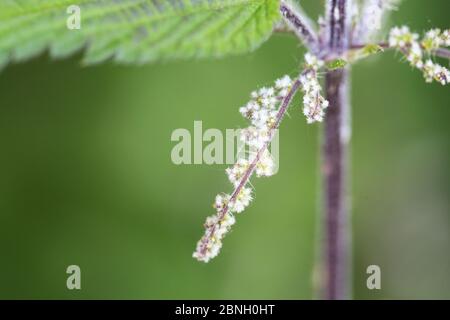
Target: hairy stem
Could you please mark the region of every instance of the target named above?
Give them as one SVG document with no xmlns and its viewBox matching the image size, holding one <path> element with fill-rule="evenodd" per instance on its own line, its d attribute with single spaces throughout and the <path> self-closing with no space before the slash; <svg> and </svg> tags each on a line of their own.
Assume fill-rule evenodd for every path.
<svg viewBox="0 0 450 320">
<path fill-rule="evenodd" d="M 349 70 L 345 69 L 339 69 L 326 74 L 326 95 L 330 103 L 330 107 L 325 118 L 324 131 L 322 170 L 324 190 L 324 225 L 325 237 L 324 250 L 325 272 L 323 294 L 324 299 L 344 299 L 349 298 L 349 271 L 351 266 L 349 261 L 350 253 L 350 215 L 347 204 L 348 147 L 350 138 L 350 134 L 348 90 Z"/>
<path fill-rule="evenodd" d="M 313 52 L 316 52 L 318 48 L 318 41 L 317 36 L 311 24 L 310 20 L 299 6 L 293 7 L 291 3 L 282 0 L 280 4 L 280 12 L 284 19 L 287 24 L 301 40 L 308 49 Z"/>
<path fill-rule="evenodd" d="M 322 157 L 323 201 L 323 214 L 322 229 L 324 233 L 324 241 L 322 246 L 324 267 L 322 295 L 324 299 L 345 299 L 350 298 L 349 289 L 349 277 L 351 264 L 349 263 L 350 251 L 350 216 L 347 204 L 347 194 L 348 146 L 350 138 L 350 107 L 348 97 L 349 69 L 339 69 L 327 72 L 325 79 L 325 86 L 326 96 L 330 106 L 327 111 L 324 126 Z M 352 0 L 327 0 L 328 50 L 329 54 L 338 56 L 347 51 L 350 43 L 349 16 L 349 6 Z"/>
<path fill-rule="evenodd" d="M 350 15 L 348 11 L 349 9 L 349 2 L 352 0 L 327 0 L 326 12 L 327 18 L 327 27 L 328 25 L 327 35 L 328 49 L 336 53 L 341 53 L 345 49 L 348 44 L 349 39 L 348 32 L 348 27 Z"/>
<path fill-rule="evenodd" d="M 440 48 L 435 50 L 434 49 L 433 53 L 435 56 L 443 58 L 448 59 L 450 60 L 450 50 L 444 48 Z"/>
</svg>

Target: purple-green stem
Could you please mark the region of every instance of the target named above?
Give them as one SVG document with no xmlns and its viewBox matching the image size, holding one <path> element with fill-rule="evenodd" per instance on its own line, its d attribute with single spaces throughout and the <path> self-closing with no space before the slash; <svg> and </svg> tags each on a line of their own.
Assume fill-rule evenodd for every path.
<svg viewBox="0 0 450 320">
<path fill-rule="evenodd" d="M 349 276 L 351 267 L 350 258 L 351 254 L 350 233 L 351 219 L 348 204 L 347 182 L 348 176 L 348 151 L 350 136 L 349 119 L 350 105 L 348 96 L 349 70 L 344 69 L 327 72 L 325 79 L 325 88 L 327 99 L 330 104 L 325 118 L 324 125 L 321 174 L 323 181 L 323 222 L 324 241 L 322 245 L 324 266 L 324 273 L 322 277 L 323 285 L 322 298 L 327 299 L 346 299 L 350 298 Z"/>
<path fill-rule="evenodd" d="M 323 201 L 323 233 L 324 241 L 322 245 L 324 267 L 322 277 L 323 284 L 322 298 L 333 300 L 350 298 L 349 288 L 350 248 L 350 215 L 347 204 L 348 146 L 351 132 L 349 119 L 350 103 L 348 97 L 349 69 L 339 69 L 332 71 L 328 71 L 325 77 L 325 87 L 326 97 L 330 105 L 327 111 L 324 124 L 322 157 Z M 348 50 L 350 34 L 348 23 L 347 0 L 328 0 L 328 32 L 327 51 L 332 54 L 339 55 Z M 337 9 L 340 14 L 336 18 L 334 13 Z"/>
</svg>

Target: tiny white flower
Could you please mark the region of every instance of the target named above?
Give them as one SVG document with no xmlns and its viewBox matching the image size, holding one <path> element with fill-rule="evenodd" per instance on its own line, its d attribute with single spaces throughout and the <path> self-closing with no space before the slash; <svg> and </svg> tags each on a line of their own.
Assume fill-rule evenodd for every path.
<svg viewBox="0 0 450 320">
<path fill-rule="evenodd" d="M 407 56 L 407 60 L 409 61 L 411 65 L 416 67 L 420 69 L 423 64 L 422 60 L 423 54 L 422 50 L 420 46 L 417 42 L 413 42 L 411 45 L 410 49 L 409 47 L 409 52 Z"/>
<path fill-rule="evenodd" d="M 228 212 L 220 222 L 221 226 L 230 227 L 235 224 L 236 220 L 233 214 L 229 212 Z"/>
<path fill-rule="evenodd" d="M 207 217 L 205 224 L 205 227 L 209 227 L 215 225 L 218 221 L 218 216 L 216 215 L 211 216 Z"/>
<path fill-rule="evenodd" d="M 321 122 L 325 114 L 324 111 L 329 105 L 329 102 L 321 96 L 321 87 L 316 76 L 316 73 L 313 71 L 301 76 L 300 80 L 302 84 L 302 91 L 304 92 L 303 101 L 303 113 L 306 117 L 308 125 L 315 122 Z"/>
<path fill-rule="evenodd" d="M 255 169 L 256 174 L 258 177 L 265 176 L 270 176 L 274 174 L 274 170 L 275 166 L 274 161 L 269 151 L 265 150 L 261 155 Z"/>
<path fill-rule="evenodd" d="M 227 167 L 226 172 L 231 183 L 236 186 L 239 185 L 240 182 L 245 173 L 249 166 L 249 161 L 243 158 L 241 158 L 237 160 L 237 162 L 232 166 L 234 167 L 228 168 Z"/>
<path fill-rule="evenodd" d="M 425 79 L 425 80 L 427 83 L 431 83 L 433 81 L 434 75 L 434 62 L 433 64 L 432 60 L 428 59 L 423 67 L 423 72 Z"/>
<path fill-rule="evenodd" d="M 435 80 L 439 82 L 443 85 L 449 84 L 450 76 L 449 70 L 444 67 L 437 64 L 435 65 L 434 76 Z"/>
<path fill-rule="evenodd" d="M 252 199 L 251 192 L 251 188 L 247 188 L 243 187 L 237 195 L 232 205 L 232 211 L 239 213 L 241 213 L 248 206 Z"/>
<path fill-rule="evenodd" d="M 424 38 L 422 41 L 422 46 L 428 51 L 430 51 L 438 48 L 442 45 L 444 41 L 442 37 L 441 36 L 441 30 L 436 28 L 437 29 L 432 29 L 427 32 L 426 33 Z"/>
<path fill-rule="evenodd" d="M 239 111 L 244 117 L 248 119 L 252 119 L 253 116 L 256 111 L 260 109 L 260 106 L 255 101 L 251 101 L 239 109 Z"/>
<path fill-rule="evenodd" d="M 263 107 L 271 109 L 275 108 L 276 102 L 277 104 L 277 99 L 273 96 L 268 96 L 261 98 L 261 103 Z"/>
<path fill-rule="evenodd" d="M 218 227 L 220 228 L 216 228 L 214 232 L 214 237 L 220 239 L 222 239 L 224 235 L 228 232 L 228 228 L 224 227 Z"/>
<path fill-rule="evenodd" d="M 266 92 L 266 97 L 273 97 L 275 92 L 275 91 L 273 87 L 269 87 Z"/>
<path fill-rule="evenodd" d="M 310 68 L 314 70 L 317 70 L 324 65 L 324 61 L 323 61 L 319 59 L 315 56 L 309 53 L 306 53 L 304 57 L 306 66 L 308 68 Z"/>
<path fill-rule="evenodd" d="M 289 88 L 283 88 L 285 89 L 281 89 L 279 92 L 279 96 L 282 98 L 286 97 L 288 94 L 290 90 Z"/>
<path fill-rule="evenodd" d="M 251 147 L 257 148 L 258 149 L 262 147 L 270 138 L 269 130 L 265 130 L 259 129 L 253 126 L 249 127 L 241 130 L 240 135 L 240 140 L 246 144 Z"/>
<path fill-rule="evenodd" d="M 257 129 L 262 130 L 267 130 L 273 127 L 276 123 L 276 119 L 278 112 L 277 110 L 266 109 L 263 109 L 256 111 L 252 120 L 252 123 Z"/>
<path fill-rule="evenodd" d="M 448 69 L 436 63 L 435 63 L 430 59 L 428 59 L 424 65 L 422 69 L 426 82 L 431 83 L 434 79 L 443 85 L 449 84 L 450 80 L 450 73 Z"/>
<path fill-rule="evenodd" d="M 389 46 L 391 47 L 404 48 L 410 45 L 414 42 L 416 42 L 419 37 L 419 35 L 415 33 L 411 33 L 408 27 L 406 26 L 402 26 L 401 28 L 397 27 L 392 28 L 389 35 Z"/>
<path fill-rule="evenodd" d="M 450 30 L 444 30 L 441 35 L 442 45 L 447 47 L 450 46 Z"/>
<path fill-rule="evenodd" d="M 214 241 L 209 244 L 208 252 L 209 250 L 209 258 L 208 260 L 217 256 L 220 251 L 220 250 L 222 246 L 222 242 L 220 241 Z"/>
<path fill-rule="evenodd" d="M 218 194 L 215 199 L 215 201 L 213 205 L 214 208 L 219 212 L 223 211 L 224 209 L 228 204 L 230 197 L 230 195 L 222 193 L 223 194 Z"/>
<path fill-rule="evenodd" d="M 259 91 L 258 93 L 260 97 L 267 97 L 271 96 L 271 92 L 273 95 L 273 89 L 271 88 L 262 87 Z"/>
<path fill-rule="evenodd" d="M 279 89 L 284 89 L 288 88 L 292 85 L 292 81 L 290 77 L 287 75 L 285 75 L 285 76 L 281 78 L 276 80 L 275 85 L 276 88 Z"/>
</svg>

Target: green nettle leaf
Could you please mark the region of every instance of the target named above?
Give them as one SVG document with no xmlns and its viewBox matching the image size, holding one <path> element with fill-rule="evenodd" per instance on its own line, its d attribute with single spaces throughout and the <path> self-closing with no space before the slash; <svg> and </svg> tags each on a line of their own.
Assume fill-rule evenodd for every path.
<svg viewBox="0 0 450 320">
<path fill-rule="evenodd" d="M 248 52 L 258 47 L 271 35 L 274 24 L 279 18 L 279 0 L 96 0 L 0 0 L 0 66 L 12 61 L 21 61 L 49 49 L 51 56 L 58 58 L 64 57 L 82 48 L 86 48 L 84 62 L 88 64 L 100 62 L 110 58 L 120 63 L 144 63 L 159 60 L 211 57 L 217 57 Z M 72 13 L 67 9 L 73 4 L 79 5 L 81 28 L 71 30 L 67 25 Z"/>
</svg>

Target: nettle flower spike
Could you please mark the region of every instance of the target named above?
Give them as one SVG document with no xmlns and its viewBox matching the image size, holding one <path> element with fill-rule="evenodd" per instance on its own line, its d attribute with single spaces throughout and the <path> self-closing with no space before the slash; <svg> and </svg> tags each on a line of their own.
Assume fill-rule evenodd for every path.
<svg viewBox="0 0 450 320">
<path fill-rule="evenodd" d="M 324 110 L 329 106 L 329 102 L 321 95 L 321 88 L 317 76 L 317 72 L 325 63 L 308 53 L 305 56 L 305 70 L 301 76 L 300 79 L 302 86 L 302 91 L 304 92 L 303 103 L 303 113 L 306 117 L 307 123 L 322 122 L 325 113 Z"/>
<path fill-rule="evenodd" d="M 317 76 L 319 70 L 324 66 L 324 62 L 308 52 L 305 56 L 305 69 L 298 79 L 293 80 L 287 75 L 275 81 L 274 87 L 263 87 L 251 93 L 251 100 L 239 110 L 243 117 L 250 121 L 251 125 L 241 130 L 240 140 L 248 146 L 250 151 L 248 158 L 239 158 L 234 165 L 225 170 L 229 180 L 234 185 L 234 190 L 231 195 L 222 193 L 217 195 L 213 206 L 216 210 L 216 214 L 207 218 L 204 225 L 205 233 L 198 243 L 193 257 L 200 261 L 206 262 L 218 255 L 224 237 L 230 230 L 235 221 L 234 214 L 243 212 L 253 199 L 251 188 L 247 187 L 251 176 L 255 173 L 257 177 L 265 177 L 273 175 L 275 171 L 275 163 L 273 157 L 267 149 L 297 90 L 301 88 L 304 93 L 304 108 L 303 112 L 306 116 L 308 123 L 322 121 L 324 114 L 324 109 L 328 107 L 328 102 L 321 95 L 321 88 Z"/>
<path fill-rule="evenodd" d="M 419 35 L 410 31 L 410 29 L 406 26 L 392 28 L 389 35 L 389 46 L 398 50 L 404 54 L 407 60 L 414 67 L 422 71 L 426 82 L 431 82 L 434 80 L 444 85 L 448 84 L 450 81 L 450 73 L 448 69 L 434 62 L 431 58 L 434 52 L 439 49 L 450 45 L 450 34 L 449 30 L 442 31 L 439 29 L 432 29 L 427 32 L 426 33 L 422 40 L 419 40 Z"/>
<path fill-rule="evenodd" d="M 248 146 L 250 151 L 248 158 L 239 158 L 234 165 L 226 170 L 229 181 L 233 184 L 234 190 L 232 194 L 218 194 L 213 205 L 217 213 L 207 218 L 204 225 L 205 233 L 198 243 L 193 257 L 200 261 L 206 262 L 218 255 L 224 237 L 230 230 L 235 221 L 234 214 L 243 212 L 253 199 L 251 188 L 247 187 L 250 178 L 254 172 L 257 177 L 270 176 L 274 174 L 275 164 L 272 156 L 267 149 L 295 93 L 301 85 L 300 80 L 293 80 L 287 75 L 275 81 L 274 87 L 264 87 L 251 93 L 251 100 L 244 106 L 239 109 L 241 114 L 250 121 L 251 125 L 241 131 L 240 139 Z M 308 55 L 308 70 L 315 71 L 320 67 L 321 62 Z"/>
</svg>

